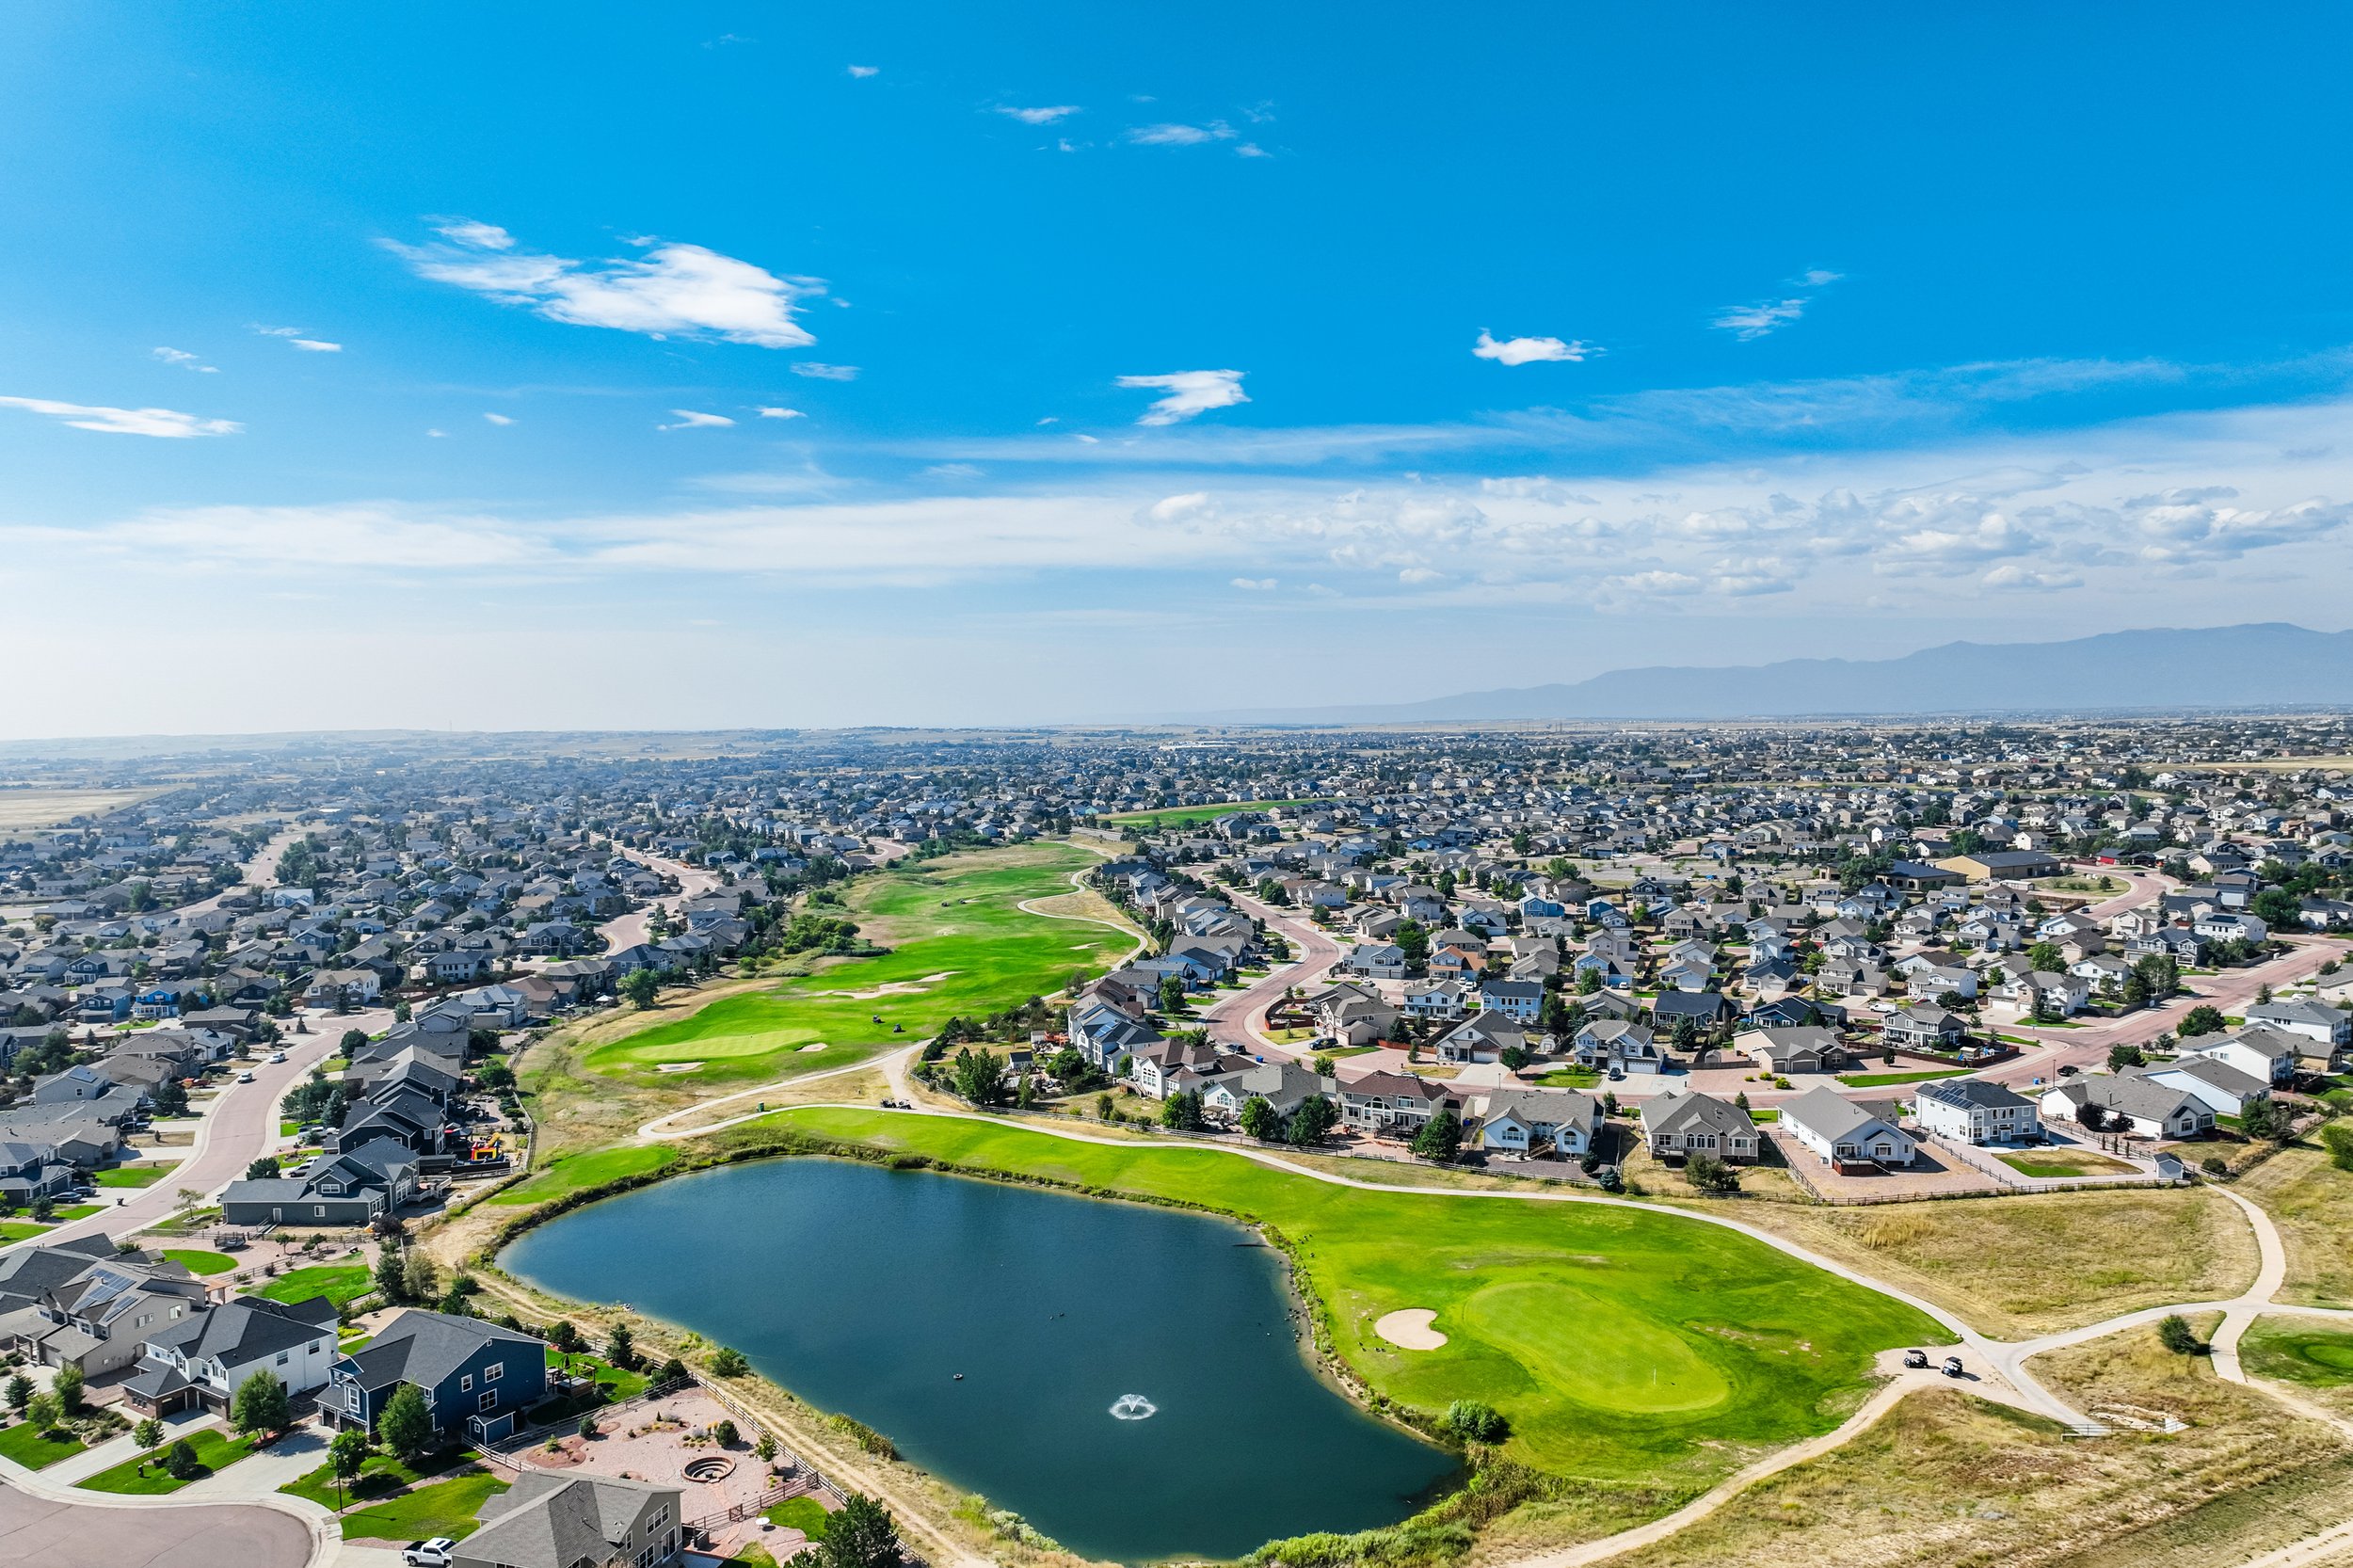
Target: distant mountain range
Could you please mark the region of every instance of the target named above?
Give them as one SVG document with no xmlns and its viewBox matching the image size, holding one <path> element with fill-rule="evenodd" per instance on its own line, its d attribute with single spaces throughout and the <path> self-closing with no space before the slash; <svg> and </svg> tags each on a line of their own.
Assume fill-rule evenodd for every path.
<svg viewBox="0 0 2353 1568">
<path fill-rule="evenodd" d="M 1209 722 L 1331 724 L 1503 723 L 1603 719 L 1658 720 L 2023 713 L 2062 712 L 2353 706 L 2353 631 L 2324 634 L 2284 622 L 2195 630 L 2158 629 L 2108 633 L 2058 642 L 1986 645 L 1960 641 L 1887 660 L 1801 659 L 1746 667 L 1655 666 L 1613 671 L 1579 682 L 1470 693 L 1403 704 L 1223 713 Z"/>
</svg>

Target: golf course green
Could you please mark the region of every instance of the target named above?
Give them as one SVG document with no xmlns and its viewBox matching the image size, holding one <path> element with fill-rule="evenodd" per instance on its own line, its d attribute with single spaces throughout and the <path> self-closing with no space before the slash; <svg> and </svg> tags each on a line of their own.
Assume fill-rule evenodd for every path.
<svg viewBox="0 0 2353 1568">
<path fill-rule="evenodd" d="M 2274 1315 L 2259 1319 L 2249 1329 L 2240 1344 L 2243 1368 L 2252 1375 L 2322 1387 L 2333 1387 L 2353 1384 L 2353 1330 L 2322 1327 L 2317 1320 Z"/>
<path fill-rule="evenodd" d="M 1072 893 L 1070 874 L 1100 862 L 1098 857 L 1068 844 L 1042 842 L 904 863 L 849 884 L 844 912 L 865 937 L 891 950 L 879 957 L 828 959 L 769 988 L 721 999 L 689 1016 L 598 1046 L 584 1063 L 596 1073 L 667 1082 L 752 1080 L 855 1063 L 890 1044 L 905 1044 L 932 1033 L 952 1015 L 984 1016 L 1062 989 L 1075 971 L 1101 972 L 1130 952 L 1134 938 L 1105 925 L 1023 911 L 1020 903 Z"/>
<path fill-rule="evenodd" d="M 1833 1428 L 1868 1391 L 1873 1354 L 1885 1348 L 1949 1342 L 1951 1336 L 1920 1312 L 1720 1225 L 1619 1205 L 1353 1190 L 1270 1168 L 1225 1151 L 1186 1146 L 1087 1144 L 984 1120 L 811 1107 L 779 1112 L 772 1122 L 841 1143 L 928 1156 L 957 1168 L 1065 1183 L 1096 1192 L 1197 1205 L 1265 1224 L 1287 1240 L 1306 1275 L 1333 1347 L 1375 1395 L 1434 1416 L 1459 1399 L 1488 1402 L 1511 1420 L 1510 1456 L 1547 1472 L 1617 1482 L 1704 1486 L 1756 1454 Z M 1389 1312 L 1430 1309 L 1443 1347 L 1412 1351 L 1381 1338 L 1373 1325 Z"/>
</svg>

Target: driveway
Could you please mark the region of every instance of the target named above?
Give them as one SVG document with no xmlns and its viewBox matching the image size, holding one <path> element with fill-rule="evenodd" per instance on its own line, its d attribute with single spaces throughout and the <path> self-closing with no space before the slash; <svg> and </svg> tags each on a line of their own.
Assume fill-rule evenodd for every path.
<svg viewBox="0 0 2353 1568">
<path fill-rule="evenodd" d="M 1245 989 L 1218 1000 L 1201 1015 L 1200 1022 L 1214 1039 L 1257 1054 L 1297 1058 L 1299 1048 L 1277 1045 L 1264 1034 L 1264 1014 L 1291 986 L 1308 988 L 1323 978 L 1345 951 L 1311 921 L 1296 918 L 1234 889 L 1226 889 L 1228 899 L 1246 913 L 1264 921 L 1268 928 L 1289 941 L 1298 956 L 1292 963 L 1277 967 Z"/>
<path fill-rule="evenodd" d="M 0 1561 L 51 1568 L 302 1568 L 312 1559 L 313 1536 L 302 1520 L 273 1509 L 249 1505 L 110 1506 L 46 1500 L 10 1484 L 0 1484 Z"/>
</svg>

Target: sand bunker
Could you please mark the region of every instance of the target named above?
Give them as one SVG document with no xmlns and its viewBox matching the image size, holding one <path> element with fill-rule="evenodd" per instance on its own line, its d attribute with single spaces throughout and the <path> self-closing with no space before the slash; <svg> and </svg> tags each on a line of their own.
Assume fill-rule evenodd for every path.
<svg viewBox="0 0 2353 1568">
<path fill-rule="evenodd" d="M 706 1064 L 700 1062 L 657 1064 L 656 1071 L 663 1073 L 680 1073 L 696 1070 Z"/>
<path fill-rule="evenodd" d="M 958 971 L 941 971 L 922 977 L 920 981 L 888 983 L 869 989 L 849 991 L 838 990 L 815 993 L 819 996 L 859 1000 L 872 1000 L 890 996 L 919 994 L 927 986 L 953 976 Z"/>
<path fill-rule="evenodd" d="M 814 1042 L 796 1048 L 799 1052 L 804 1053 L 821 1051 L 828 1048 L 825 1042 Z"/>
<path fill-rule="evenodd" d="M 1391 1343 L 1407 1350 L 1427 1351 L 1442 1348 L 1448 1343 L 1448 1336 L 1433 1329 L 1435 1311 L 1425 1309 L 1404 1309 L 1390 1313 L 1378 1320 L 1374 1326 L 1377 1335 Z"/>
</svg>

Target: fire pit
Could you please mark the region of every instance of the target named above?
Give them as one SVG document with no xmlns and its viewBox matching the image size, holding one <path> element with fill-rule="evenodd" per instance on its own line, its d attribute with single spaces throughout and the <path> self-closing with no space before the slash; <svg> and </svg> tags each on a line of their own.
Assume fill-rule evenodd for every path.
<svg viewBox="0 0 2353 1568">
<path fill-rule="evenodd" d="M 721 1456 L 707 1456 L 691 1461 L 683 1466 L 682 1474 L 687 1480 L 698 1482 L 712 1483 L 725 1480 L 733 1473 L 736 1462 L 731 1458 Z"/>
</svg>

